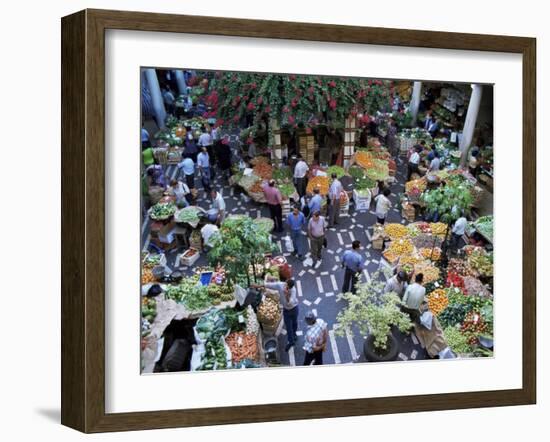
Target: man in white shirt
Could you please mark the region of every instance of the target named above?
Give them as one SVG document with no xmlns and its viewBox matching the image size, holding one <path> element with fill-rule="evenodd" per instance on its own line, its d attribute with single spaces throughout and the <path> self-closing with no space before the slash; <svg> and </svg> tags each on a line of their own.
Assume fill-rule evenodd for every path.
<svg viewBox="0 0 550 442">
<path fill-rule="evenodd" d="M 217 234 L 219 233 L 219 228 L 215 224 L 209 223 L 201 228 L 201 234 L 203 241 L 203 245 L 208 249 L 212 248 Z"/>
<path fill-rule="evenodd" d="M 331 177 L 333 181 L 332 182 L 329 189 L 329 200 L 330 204 L 329 209 L 329 227 L 333 227 L 335 225 L 339 223 L 340 207 L 340 197 L 343 190 L 343 187 L 341 183 L 338 179 L 336 173 L 332 173 Z"/>
<path fill-rule="evenodd" d="M 294 181 L 297 192 L 301 198 L 306 194 L 307 181 L 307 172 L 310 170 L 307 164 L 299 154 L 298 156 L 298 161 L 295 166 L 294 173 Z"/>
<path fill-rule="evenodd" d="M 202 182 L 205 192 L 209 192 L 211 189 L 210 161 L 210 157 L 206 147 L 203 147 L 201 152 L 197 155 L 197 166 L 201 175 Z"/>
<path fill-rule="evenodd" d="M 420 173 L 418 168 L 420 160 L 420 153 L 422 149 L 420 146 L 416 146 L 414 150 L 409 159 L 408 166 L 407 182 L 408 181 L 410 181 L 412 174 L 416 173 L 416 174 Z"/>
<path fill-rule="evenodd" d="M 386 216 L 390 209 L 392 205 L 391 201 L 387 198 L 390 196 L 391 192 L 389 188 L 384 188 L 383 192 L 375 197 L 376 205 L 376 212 L 377 222 L 382 225 L 385 223 Z"/>
<path fill-rule="evenodd" d="M 426 289 L 422 286 L 423 280 L 423 273 L 418 273 L 415 277 L 415 282 L 408 286 L 403 297 L 402 304 L 402 310 L 409 314 L 412 321 L 417 321 L 420 315 L 420 308 L 425 299 Z"/>
<path fill-rule="evenodd" d="M 224 221 L 226 206 L 225 201 L 220 193 L 213 189 L 211 192 L 212 203 L 211 206 L 211 215 L 209 215 L 209 219 L 219 224 Z"/>
<path fill-rule="evenodd" d="M 468 223 L 467 219 L 462 213 L 462 216 L 456 220 L 454 224 L 452 229 L 451 248 L 452 250 L 456 250 L 459 244 L 460 240 L 465 233 Z"/>
</svg>

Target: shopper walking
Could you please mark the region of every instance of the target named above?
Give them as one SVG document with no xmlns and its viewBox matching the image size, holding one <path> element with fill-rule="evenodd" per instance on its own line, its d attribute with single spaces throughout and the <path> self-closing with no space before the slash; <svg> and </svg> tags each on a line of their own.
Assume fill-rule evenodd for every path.
<svg viewBox="0 0 550 442">
<path fill-rule="evenodd" d="M 388 197 L 392 194 L 389 188 L 384 188 L 381 194 L 380 194 L 375 197 L 376 207 L 376 212 L 377 222 L 382 225 L 384 225 L 387 214 L 392 206 L 392 204 Z"/>
<path fill-rule="evenodd" d="M 287 352 L 294 346 L 297 339 L 299 308 L 299 304 L 294 279 L 289 279 L 285 282 L 276 281 L 272 282 L 267 282 L 263 285 L 252 285 L 253 288 L 260 288 L 264 287 L 278 292 L 279 294 L 280 302 L 283 308 L 283 319 L 287 334 L 287 343 L 284 350 Z"/>
<path fill-rule="evenodd" d="M 303 350 L 305 351 L 305 357 L 303 365 L 308 366 L 312 364 L 315 365 L 323 365 L 323 352 L 325 351 L 328 338 L 328 326 L 325 321 L 317 317 L 313 311 L 308 311 L 305 317 L 305 321 L 308 327 L 305 333 Z"/>
<path fill-rule="evenodd" d="M 197 162 L 197 158 L 198 150 L 194 135 L 193 134 L 191 126 L 186 126 L 186 133 L 184 145 L 185 149 L 184 151 L 186 156 L 189 156 L 195 164 Z"/>
<path fill-rule="evenodd" d="M 302 226 L 306 226 L 306 222 L 304 214 L 295 206 L 292 211 L 287 217 L 287 223 L 289 227 L 291 240 L 293 245 L 294 251 L 291 253 L 295 256 L 297 255 L 299 259 L 303 259 L 303 250 L 302 241 L 303 243 Z"/>
<path fill-rule="evenodd" d="M 331 177 L 333 181 L 332 182 L 329 189 L 329 227 L 333 227 L 334 225 L 339 224 L 340 208 L 340 196 L 343 191 L 343 187 L 341 183 L 338 179 L 336 173 L 332 173 Z"/>
<path fill-rule="evenodd" d="M 163 93 L 163 98 L 166 109 L 168 113 L 173 115 L 175 111 L 175 98 L 169 85 L 166 85 L 165 89 Z"/>
<path fill-rule="evenodd" d="M 419 174 L 419 168 L 418 168 L 420 160 L 420 153 L 423 149 L 419 146 L 415 146 L 414 150 L 409 159 L 408 164 L 407 181 L 410 181 L 413 174 Z"/>
<path fill-rule="evenodd" d="M 313 189 L 313 196 L 308 203 L 309 212 L 310 214 L 310 218 L 316 212 L 321 212 L 322 202 L 322 197 L 320 194 L 320 189 L 316 187 L 316 188 Z"/>
<path fill-rule="evenodd" d="M 211 188 L 211 180 L 210 157 L 206 147 L 202 147 L 202 151 L 198 155 L 197 160 L 197 164 L 201 177 L 202 184 L 204 189 L 206 193 L 210 192 Z"/>
<path fill-rule="evenodd" d="M 195 164 L 190 156 L 186 156 L 179 164 L 178 162 L 178 167 L 180 171 L 180 175 L 182 174 L 189 188 L 192 189 L 195 187 Z"/>
<path fill-rule="evenodd" d="M 213 144 L 213 140 L 211 135 L 207 130 L 205 126 L 201 126 L 201 134 L 198 141 L 198 146 L 202 148 L 206 148 L 212 164 L 212 165 L 216 162 L 214 161 Z"/>
<path fill-rule="evenodd" d="M 231 174 L 231 149 L 229 143 L 229 138 L 226 136 L 215 144 L 216 148 L 215 151 L 218 161 L 218 166 L 222 175 L 222 177 L 228 180 Z"/>
<path fill-rule="evenodd" d="M 425 299 L 426 289 L 422 286 L 423 282 L 423 273 L 418 273 L 415 277 L 415 282 L 408 286 L 403 297 L 402 304 L 403 302 L 402 310 L 407 313 L 408 313 L 412 320 L 416 322 L 420 316 L 420 308 Z"/>
<path fill-rule="evenodd" d="M 294 182 L 297 192 L 301 198 L 306 194 L 307 181 L 307 172 L 309 171 L 309 167 L 303 159 L 301 155 L 298 155 L 298 160 L 295 166 L 294 171 Z"/>
<path fill-rule="evenodd" d="M 282 217 L 282 205 L 281 207 L 282 197 L 281 193 L 275 186 L 275 182 L 272 178 L 268 183 L 263 185 L 263 189 L 264 195 L 270 211 L 270 216 L 274 223 L 274 232 L 283 232 Z"/>
<path fill-rule="evenodd" d="M 322 257 L 322 250 L 325 239 L 326 230 L 327 226 L 326 221 L 324 217 L 320 215 L 320 211 L 316 211 L 310 219 L 308 225 L 308 236 L 310 240 L 311 244 L 311 253 L 314 264 L 321 263 Z"/>
<path fill-rule="evenodd" d="M 452 228 L 451 235 L 451 250 L 457 250 L 460 240 L 465 233 L 468 223 L 467 218 L 462 213 L 462 216 L 456 220 Z"/>
<path fill-rule="evenodd" d="M 358 281 L 360 273 L 364 267 L 364 259 L 359 252 L 361 245 L 359 240 L 352 241 L 352 250 L 345 251 L 341 258 L 342 268 L 345 269 L 342 291 L 344 293 L 349 292 L 356 293 L 356 285 Z"/>
</svg>

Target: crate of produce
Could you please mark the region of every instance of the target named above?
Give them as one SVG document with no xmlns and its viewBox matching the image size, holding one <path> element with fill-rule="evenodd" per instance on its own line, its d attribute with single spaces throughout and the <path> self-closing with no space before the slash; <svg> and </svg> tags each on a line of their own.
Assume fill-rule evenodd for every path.
<svg viewBox="0 0 550 442">
<path fill-rule="evenodd" d="M 192 247 L 188 249 L 180 256 L 180 261 L 181 265 L 187 266 L 191 266 L 192 265 L 199 259 L 200 255 L 199 249 L 193 248 Z"/>
<path fill-rule="evenodd" d="M 401 214 L 403 218 L 409 222 L 414 222 L 416 214 L 415 206 L 413 204 L 406 202 L 405 201 L 402 205 L 402 209 Z"/>
<path fill-rule="evenodd" d="M 197 250 L 202 250 L 202 239 L 201 234 L 199 230 L 193 230 L 190 236 L 189 240 L 190 248 L 193 248 Z"/>
</svg>

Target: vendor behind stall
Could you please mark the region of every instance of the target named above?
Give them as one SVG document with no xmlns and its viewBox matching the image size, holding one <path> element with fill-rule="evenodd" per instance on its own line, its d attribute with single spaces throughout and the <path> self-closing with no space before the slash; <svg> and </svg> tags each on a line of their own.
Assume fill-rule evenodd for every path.
<svg viewBox="0 0 550 442">
<path fill-rule="evenodd" d="M 201 235 L 202 239 L 203 247 L 206 251 L 210 250 L 213 246 L 214 242 L 216 238 L 219 233 L 219 228 L 214 224 L 210 222 L 204 225 L 201 229 Z"/>
</svg>

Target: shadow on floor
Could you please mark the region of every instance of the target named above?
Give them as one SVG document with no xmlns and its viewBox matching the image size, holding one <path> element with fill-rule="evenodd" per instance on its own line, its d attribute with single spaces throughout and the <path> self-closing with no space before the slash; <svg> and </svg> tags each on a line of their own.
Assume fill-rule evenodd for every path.
<svg viewBox="0 0 550 442">
<path fill-rule="evenodd" d="M 60 414 L 61 414 L 60 409 L 55 408 L 45 409 L 47 408 L 44 408 L 40 409 L 36 409 L 35 412 L 48 420 L 52 421 L 56 423 L 60 423 L 61 419 Z"/>
</svg>

